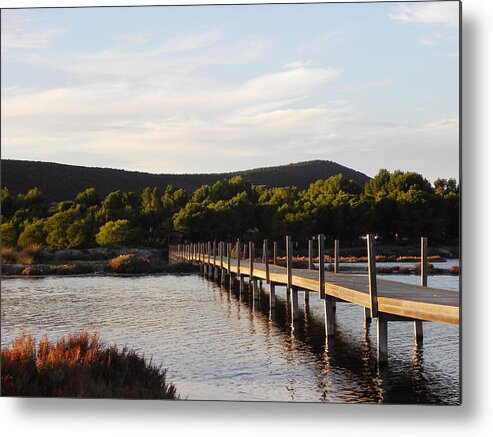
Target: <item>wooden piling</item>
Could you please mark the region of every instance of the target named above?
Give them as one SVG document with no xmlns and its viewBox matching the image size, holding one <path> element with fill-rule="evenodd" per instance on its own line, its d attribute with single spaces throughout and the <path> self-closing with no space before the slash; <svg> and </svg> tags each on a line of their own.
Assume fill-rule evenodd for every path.
<svg viewBox="0 0 493 437">
<path fill-rule="evenodd" d="M 421 286 L 425 287 L 427 286 L 428 266 L 428 261 L 427 257 L 428 253 L 428 242 L 427 237 L 421 237 Z"/>
<path fill-rule="evenodd" d="M 369 293 L 370 314 L 372 318 L 378 317 L 378 304 L 377 291 L 376 268 L 375 260 L 374 243 L 374 234 L 367 234 L 367 247 L 368 269 Z"/>
<path fill-rule="evenodd" d="M 275 241 L 274 240 L 273 247 L 273 264 L 276 265 L 277 265 L 278 249 L 278 243 Z"/>
<path fill-rule="evenodd" d="M 231 275 L 231 253 L 232 247 L 231 243 L 227 243 L 227 269 L 228 275 Z"/>
<path fill-rule="evenodd" d="M 270 281 L 269 262 L 269 253 L 268 240 L 266 239 L 264 239 L 263 244 L 264 259 L 265 267 L 266 283 L 267 285 Z"/>
<path fill-rule="evenodd" d="M 249 280 L 251 281 L 253 280 L 254 262 L 255 251 L 254 247 L 254 244 L 251 240 L 249 243 Z"/>
<path fill-rule="evenodd" d="M 236 245 L 236 271 L 237 279 L 239 279 L 240 273 L 240 265 L 241 261 L 240 254 L 240 247 L 241 247 L 239 238 L 238 240 L 237 238 Z"/>
<path fill-rule="evenodd" d="M 324 253 L 324 242 L 325 238 L 323 234 L 318 234 L 318 246 L 319 268 L 319 296 L 322 300 L 325 296 L 325 276 Z"/>
<path fill-rule="evenodd" d="M 287 277 L 287 287 L 286 285 L 287 293 L 289 294 L 292 288 L 292 263 L 293 249 L 291 236 L 286 236 L 286 263 L 287 269 L 286 267 Z"/>
<path fill-rule="evenodd" d="M 258 301 L 259 297 L 259 292 L 258 279 L 256 278 L 252 278 L 254 279 L 250 282 L 253 286 L 253 297 L 254 301 Z"/>
<path fill-rule="evenodd" d="M 217 280 L 218 270 L 216 265 L 217 255 L 217 243 L 215 240 L 213 243 L 213 280 Z"/>
<path fill-rule="evenodd" d="M 378 317 L 377 330 L 377 357 L 379 365 L 385 365 L 388 360 L 388 321 L 381 317 Z"/>
<path fill-rule="evenodd" d="M 308 241 L 308 269 L 311 270 L 313 269 L 313 241 L 311 237 Z"/>
<path fill-rule="evenodd" d="M 428 241 L 427 237 L 421 237 L 421 286 L 427 287 L 428 265 Z M 423 323 L 420 319 L 414 322 L 414 333 L 415 345 L 420 346 L 423 344 Z"/>
</svg>

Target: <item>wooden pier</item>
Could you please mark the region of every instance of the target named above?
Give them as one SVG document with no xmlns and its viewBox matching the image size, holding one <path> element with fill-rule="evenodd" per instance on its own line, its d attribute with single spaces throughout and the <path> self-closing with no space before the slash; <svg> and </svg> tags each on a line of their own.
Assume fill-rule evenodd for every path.
<svg viewBox="0 0 493 437">
<path fill-rule="evenodd" d="M 423 322 L 435 322 L 459 326 L 460 322 L 460 294 L 457 292 L 427 287 L 427 238 L 421 238 L 421 286 L 413 285 L 377 278 L 375 264 L 374 235 L 367 235 L 368 275 L 359 275 L 339 273 L 338 261 L 339 241 L 335 240 L 334 251 L 334 272 L 329 272 L 322 268 L 314 269 L 314 262 L 323 260 L 321 265 L 325 267 L 325 258 L 324 235 L 318 235 L 318 257 L 314 258 L 313 240 L 309 241 L 308 250 L 309 254 L 308 269 L 292 268 L 293 248 L 290 235 L 286 237 L 286 267 L 278 265 L 278 247 L 276 242 L 273 246 L 273 257 L 270 256 L 268 239 L 263 241 L 262 256 L 256 259 L 254 242 L 250 242 L 241 249 L 241 244 L 238 239 L 235 244 L 221 242 L 193 243 L 169 247 L 170 261 L 184 261 L 198 264 L 204 275 L 223 284 L 229 283 L 230 287 L 236 283 L 243 292 L 246 277 L 253 293 L 254 300 L 259 298 L 259 280 L 269 284 L 269 296 L 271 309 L 275 304 L 275 285 L 285 286 L 291 309 L 291 318 L 293 322 L 299 318 L 298 301 L 298 291 L 304 291 L 305 303 L 311 294 L 324 300 L 325 316 L 325 331 L 328 338 L 333 337 L 335 329 L 335 311 L 337 302 L 353 303 L 362 307 L 362 321 L 367 324 L 376 319 L 377 328 L 378 360 L 379 364 L 386 364 L 388 355 L 388 322 L 414 322 L 415 344 L 420 345 L 423 340 Z"/>
</svg>

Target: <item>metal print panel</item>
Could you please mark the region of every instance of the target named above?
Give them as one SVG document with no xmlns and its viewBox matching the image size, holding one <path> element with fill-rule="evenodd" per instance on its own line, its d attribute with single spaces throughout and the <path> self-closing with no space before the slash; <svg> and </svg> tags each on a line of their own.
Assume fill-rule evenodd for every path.
<svg viewBox="0 0 493 437">
<path fill-rule="evenodd" d="M 402 2 L 3 9 L 1 13 L 2 36 L 1 267 L 1 396 L 453 405 L 461 404 L 460 357 L 460 1 Z"/>
</svg>

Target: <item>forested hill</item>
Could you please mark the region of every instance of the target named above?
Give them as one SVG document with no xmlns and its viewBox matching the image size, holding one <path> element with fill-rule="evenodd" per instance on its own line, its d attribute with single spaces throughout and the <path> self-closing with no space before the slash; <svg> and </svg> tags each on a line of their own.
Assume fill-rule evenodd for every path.
<svg viewBox="0 0 493 437">
<path fill-rule="evenodd" d="M 363 186 L 370 178 L 364 174 L 331 161 L 317 160 L 273 167 L 268 167 L 230 173 L 192 174 L 155 174 L 103 168 L 77 166 L 45 162 L 1 159 L 1 179 L 2 187 L 8 187 L 11 193 L 15 194 L 27 192 L 31 188 L 36 187 L 41 190 L 48 200 L 53 201 L 72 199 L 80 192 L 91 186 L 103 197 L 115 190 L 133 191 L 140 194 L 145 187 L 156 187 L 161 190 L 169 184 L 185 189 L 190 193 L 204 184 L 211 184 L 219 180 L 237 175 L 241 175 L 247 180 L 256 185 L 266 185 L 270 187 L 295 186 L 299 189 L 305 189 L 313 182 L 320 179 L 326 179 L 331 176 L 341 173 L 347 177 L 354 180 Z"/>
</svg>

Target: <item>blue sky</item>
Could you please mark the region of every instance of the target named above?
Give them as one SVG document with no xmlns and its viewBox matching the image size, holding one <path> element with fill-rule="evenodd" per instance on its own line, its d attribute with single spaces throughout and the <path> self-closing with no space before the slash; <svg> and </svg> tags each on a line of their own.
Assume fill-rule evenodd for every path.
<svg viewBox="0 0 493 437">
<path fill-rule="evenodd" d="M 330 159 L 373 176 L 381 168 L 417 171 L 432 181 L 438 177 L 459 177 L 459 2 L 397 3 L 115 8 L 2 10 L 2 158 L 37 160 L 163 173 L 221 172 L 316 159 Z"/>
</svg>

